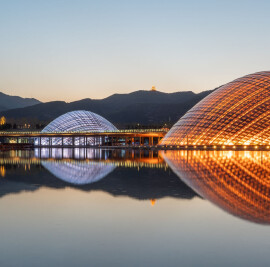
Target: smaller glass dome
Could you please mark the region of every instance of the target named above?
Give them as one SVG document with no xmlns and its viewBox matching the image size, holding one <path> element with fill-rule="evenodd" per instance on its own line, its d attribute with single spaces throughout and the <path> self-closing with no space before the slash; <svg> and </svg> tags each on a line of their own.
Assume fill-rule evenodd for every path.
<svg viewBox="0 0 270 267">
<path fill-rule="evenodd" d="M 47 125 L 41 132 L 42 133 L 72 132 L 96 132 L 115 131 L 119 131 L 116 127 L 106 119 L 99 115 L 89 111 L 79 110 L 66 113 L 60 116 Z M 62 138 L 58 137 L 52 137 L 50 142 L 50 137 L 43 137 L 41 138 L 35 138 L 35 145 L 47 146 L 50 145 L 56 146 L 67 145 L 73 146 L 72 145 L 78 146 L 83 145 L 98 145 L 102 143 L 101 137 L 86 137 L 88 138 L 80 137 L 74 137 L 73 139 L 70 137 L 66 137 Z"/>
<path fill-rule="evenodd" d="M 105 131 L 117 131 L 117 128 L 111 123 L 107 120 L 101 116 L 95 113 L 89 111 L 79 110 L 78 111 L 74 111 L 66 113 L 57 118 L 47 125 L 42 131 L 42 133 L 61 132 L 68 132 L 89 131 L 93 132 L 96 131 L 100 132 Z"/>
</svg>

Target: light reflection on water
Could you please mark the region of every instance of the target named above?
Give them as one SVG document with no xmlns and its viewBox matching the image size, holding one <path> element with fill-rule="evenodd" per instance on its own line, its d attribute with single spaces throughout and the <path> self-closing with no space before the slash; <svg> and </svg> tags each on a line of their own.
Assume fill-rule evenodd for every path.
<svg viewBox="0 0 270 267">
<path fill-rule="evenodd" d="M 190 187 L 200 195 L 228 212 L 244 219 L 259 223 L 270 224 L 270 153 L 261 151 L 167 151 L 162 153 L 166 161 L 174 172 Z"/>
<path fill-rule="evenodd" d="M 1 266 L 28 266 L 35 263 L 41 266 L 98 266 L 147 266 L 151 265 L 160 266 L 199 266 L 252 265 L 262 266 L 268 263 L 270 259 L 267 247 L 270 239 L 270 231 L 268 227 L 270 220 L 269 192 L 270 182 L 270 152 L 200 151 L 169 151 L 163 152 L 143 150 L 66 149 L 44 149 L 38 150 L 0 152 L 0 210 L 2 217 L 0 224 L 0 232 L 2 239 L 0 246 L 1 256 L 0 260 Z M 20 251 L 21 258 L 12 257 L 14 250 Z M 16 242 L 18 238 L 25 242 Z"/>
<path fill-rule="evenodd" d="M 114 170 L 116 166 L 115 167 L 112 163 L 92 162 L 54 162 L 42 161 L 41 163 L 43 167 L 44 167 L 51 173 L 58 178 L 69 183 L 81 185 L 85 184 L 89 184 L 100 180 L 105 177 Z"/>
<path fill-rule="evenodd" d="M 61 149 L 55 148 L 43 148 L 32 151 L 16 151 L 2 152 L 1 158 L 2 164 L 0 168 L 0 174 L 3 178 L 6 174 L 5 163 L 22 164 L 26 167 L 34 163 L 43 167 L 56 177 L 61 180 L 74 185 L 85 185 L 94 183 L 103 179 L 111 173 L 118 167 L 145 168 L 162 168 L 166 171 L 169 166 L 173 171 L 186 185 L 203 198 L 208 200 L 228 212 L 238 217 L 251 221 L 264 224 L 270 224 L 270 152 L 262 151 L 178 151 L 171 150 L 165 151 L 139 150 L 108 150 L 88 148 L 65 148 Z M 152 176 L 147 179 L 151 180 Z"/>
</svg>

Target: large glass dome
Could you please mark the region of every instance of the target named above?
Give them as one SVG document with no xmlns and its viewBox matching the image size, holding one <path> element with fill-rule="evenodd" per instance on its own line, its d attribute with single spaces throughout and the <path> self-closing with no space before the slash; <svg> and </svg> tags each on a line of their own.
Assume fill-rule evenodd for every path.
<svg viewBox="0 0 270 267">
<path fill-rule="evenodd" d="M 270 140 L 270 72 L 260 72 L 242 77 L 222 86 L 201 101 L 190 110 L 175 124 L 162 141 L 160 145 L 264 145 L 269 144 Z"/>
<path fill-rule="evenodd" d="M 59 132 L 68 132 L 89 131 L 117 131 L 117 128 L 111 123 L 107 120 L 101 116 L 95 113 L 89 111 L 79 110 L 78 111 L 74 111 L 66 113 L 57 118 L 47 125 L 42 131 L 42 133 Z"/>
</svg>

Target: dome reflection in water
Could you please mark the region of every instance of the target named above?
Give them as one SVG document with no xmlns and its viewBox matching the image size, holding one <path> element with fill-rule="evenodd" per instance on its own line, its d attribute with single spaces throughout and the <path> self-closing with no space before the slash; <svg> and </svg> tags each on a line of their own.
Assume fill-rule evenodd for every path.
<svg viewBox="0 0 270 267">
<path fill-rule="evenodd" d="M 115 169 L 115 166 L 112 164 L 101 162 L 81 162 L 77 161 L 69 162 L 57 162 L 51 161 L 53 162 L 42 162 L 42 165 L 51 173 L 58 178 L 69 183 L 80 185 L 88 184 L 99 181 L 110 173 Z"/>
<path fill-rule="evenodd" d="M 200 195 L 204 198 L 210 201 L 224 210 L 238 217 L 257 223 L 266 224 L 270 224 L 270 152 L 262 151 L 167 151 L 162 153 L 165 160 L 174 172 L 189 186 Z"/>
<path fill-rule="evenodd" d="M 89 184 L 100 180 L 105 177 L 110 173 L 116 168 L 115 164 L 99 160 L 106 159 L 108 155 L 105 151 L 94 149 L 53 149 L 43 148 L 39 150 L 37 148 L 35 151 L 35 155 L 44 158 L 53 158 L 54 160 L 48 161 L 41 160 L 42 165 L 51 173 L 58 178 L 66 182 L 73 184 L 80 185 Z M 56 160 L 54 159 L 67 159 L 65 160 Z"/>
</svg>

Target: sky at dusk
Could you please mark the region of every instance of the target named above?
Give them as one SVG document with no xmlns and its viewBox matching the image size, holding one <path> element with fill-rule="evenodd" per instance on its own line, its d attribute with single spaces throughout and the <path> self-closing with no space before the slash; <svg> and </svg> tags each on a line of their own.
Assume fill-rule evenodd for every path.
<svg viewBox="0 0 270 267">
<path fill-rule="evenodd" d="M 87 98 L 103 98 L 115 93 L 127 93 L 137 90 L 149 90 L 154 84 L 159 91 L 170 92 L 191 90 L 197 92 L 214 88 L 246 74 L 270 69 L 270 38 L 269 34 L 270 16 L 269 17 L 270 1 L 229 1 L 206 0 L 202 1 L 144 0 L 129 1 L 81 0 L 0 0 L 0 91 L 8 94 L 26 97 L 34 97 L 42 101 L 60 100 L 71 101 Z"/>
</svg>

